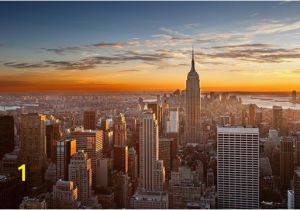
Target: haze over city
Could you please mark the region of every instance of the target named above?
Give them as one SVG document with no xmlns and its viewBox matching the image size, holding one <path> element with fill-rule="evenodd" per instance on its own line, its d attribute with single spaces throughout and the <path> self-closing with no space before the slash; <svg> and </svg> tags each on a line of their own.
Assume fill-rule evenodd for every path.
<svg viewBox="0 0 300 210">
<path fill-rule="evenodd" d="M 10 92 L 79 91 L 166 91 L 185 88 L 185 76 L 189 70 L 192 45 L 195 50 L 196 68 L 200 75 L 202 91 L 290 92 L 292 90 L 300 90 L 300 71 L 299 66 L 300 50 L 299 46 L 300 24 L 299 2 L 138 2 L 18 2 L 2 2 L 0 10 L 0 92 Z"/>
</svg>

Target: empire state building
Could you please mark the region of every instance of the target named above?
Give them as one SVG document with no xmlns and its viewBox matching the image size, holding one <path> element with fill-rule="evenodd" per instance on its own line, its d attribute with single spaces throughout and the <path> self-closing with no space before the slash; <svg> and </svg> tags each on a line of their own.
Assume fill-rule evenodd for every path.
<svg viewBox="0 0 300 210">
<path fill-rule="evenodd" d="M 185 113 L 186 111 L 185 126 L 185 143 L 196 143 L 200 144 L 201 142 L 201 133 L 200 112 L 201 108 L 200 93 L 200 83 L 199 76 L 195 69 L 194 54 L 194 49 L 192 52 L 192 56 L 191 69 L 187 77 L 186 84 Z"/>
</svg>

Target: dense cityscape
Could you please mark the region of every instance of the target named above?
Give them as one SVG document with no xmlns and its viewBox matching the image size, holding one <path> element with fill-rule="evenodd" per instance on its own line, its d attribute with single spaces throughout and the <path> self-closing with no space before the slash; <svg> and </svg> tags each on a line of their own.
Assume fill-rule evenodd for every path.
<svg viewBox="0 0 300 210">
<path fill-rule="evenodd" d="M 0 138 L 0 208 L 34 208 L 38 209 L 51 208 L 161 208 L 289 208 L 300 208 L 300 202 L 300 158 L 300 111 L 292 108 L 285 109 L 275 104 L 271 109 L 243 103 L 242 98 L 233 93 L 201 93 L 199 75 L 196 70 L 193 50 L 191 65 L 186 81 L 186 89 L 162 94 L 153 93 L 61 94 L 5 94 L 1 95 Z M 295 90 L 287 98 L 289 103 L 296 105 L 300 101 Z M 22 164 L 25 164 L 25 181 L 22 176 Z M 263 100 L 272 100 L 264 97 L 255 96 Z"/>
</svg>

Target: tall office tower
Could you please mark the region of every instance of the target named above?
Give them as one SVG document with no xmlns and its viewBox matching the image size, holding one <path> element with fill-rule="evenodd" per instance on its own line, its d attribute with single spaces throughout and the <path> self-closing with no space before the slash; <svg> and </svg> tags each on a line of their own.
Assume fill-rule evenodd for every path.
<svg viewBox="0 0 300 210">
<path fill-rule="evenodd" d="M 97 165 L 96 178 L 97 178 L 96 182 L 96 186 L 99 187 L 106 187 L 110 185 L 111 181 L 112 174 L 113 168 L 113 163 L 112 159 L 106 158 L 102 158 L 97 160 Z"/>
<path fill-rule="evenodd" d="M 284 189 L 288 189 L 290 186 L 290 182 L 293 177 L 294 166 L 293 155 L 294 155 L 293 150 L 293 139 L 288 137 L 285 137 L 280 143 L 280 180 L 281 184 Z"/>
<path fill-rule="evenodd" d="M 201 112 L 200 114 L 201 109 L 200 88 L 200 83 L 199 76 L 195 69 L 194 55 L 194 51 L 192 51 L 192 56 L 191 69 L 189 73 L 188 74 L 186 82 L 186 103 L 185 110 L 186 114 L 185 119 L 185 143 L 202 143 L 201 140 L 201 123 L 200 118 Z"/>
<path fill-rule="evenodd" d="M 218 127 L 217 130 L 217 177 L 218 199 L 218 208 L 231 208 L 235 209 L 242 208 L 259 208 L 259 132 L 258 128 L 232 127 Z"/>
<path fill-rule="evenodd" d="M 114 170 L 118 171 L 122 171 L 123 173 L 127 173 L 128 171 L 128 147 L 126 146 L 114 146 L 114 158 L 113 156 L 114 164 Z"/>
<path fill-rule="evenodd" d="M 77 151 L 82 150 L 83 150 L 88 153 L 88 158 L 91 158 L 92 166 L 92 183 L 93 187 L 96 187 L 96 175 L 97 167 L 96 162 L 103 157 L 103 131 L 99 130 L 95 131 L 96 130 L 90 130 L 76 129 L 75 131 L 71 133 L 71 137 L 76 139 L 77 143 Z"/>
<path fill-rule="evenodd" d="M 272 127 L 277 130 L 280 131 L 280 129 L 282 125 L 283 111 L 281 106 L 273 106 L 273 114 L 272 123 Z"/>
<path fill-rule="evenodd" d="M 259 112 L 256 112 L 255 121 L 256 126 L 259 126 L 260 124 L 261 122 L 262 124 L 263 116 L 261 111 L 257 111 Z"/>
<path fill-rule="evenodd" d="M 292 95 L 291 93 L 292 97 L 292 101 L 294 104 L 297 100 L 297 94 L 296 90 L 292 90 Z"/>
<path fill-rule="evenodd" d="M 67 181 L 59 180 L 55 183 L 57 184 L 53 186 L 53 197 L 54 207 L 58 209 L 74 209 L 78 208 L 80 203 L 78 200 L 78 192 L 77 188 L 72 181 Z"/>
<path fill-rule="evenodd" d="M 13 116 L 9 116 L 7 115 L 5 116 L 0 116 L 0 159 L 6 153 L 12 152 L 14 149 L 14 120 Z"/>
<path fill-rule="evenodd" d="M 50 121 L 46 121 L 46 148 L 47 158 L 52 160 L 50 161 L 54 163 L 56 162 L 56 142 L 60 140 L 62 136 L 61 133 L 61 126 L 59 121 L 57 120 L 48 120 Z"/>
<path fill-rule="evenodd" d="M 249 121 L 248 115 L 246 110 L 242 110 L 242 117 L 241 115 L 242 120 L 241 118 L 242 124 L 243 126 L 247 126 L 248 125 L 248 121 Z"/>
<path fill-rule="evenodd" d="M 177 107 L 175 108 L 170 108 L 169 111 L 169 118 L 166 122 L 166 133 L 178 133 L 179 131 L 179 112 Z"/>
<path fill-rule="evenodd" d="M 150 108 L 155 115 L 155 119 L 158 121 L 159 131 L 161 134 L 162 130 L 162 108 L 160 103 L 160 99 L 158 95 L 157 100 L 158 101 L 152 102 L 147 102 L 147 107 L 150 111 Z"/>
<path fill-rule="evenodd" d="M 89 130 L 89 129 L 91 130 L 95 130 L 96 128 L 96 112 L 94 111 L 86 111 L 84 112 L 83 121 L 84 129 Z"/>
<path fill-rule="evenodd" d="M 115 119 L 114 124 L 113 134 L 114 138 L 114 146 L 126 146 L 127 142 L 127 138 L 126 123 L 124 115 L 120 113 Z"/>
<path fill-rule="evenodd" d="M 91 163 L 91 159 L 88 158 L 87 153 L 82 150 L 79 151 L 74 154 L 69 165 L 69 180 L 74 182 L 72 183 L 74 183 L 78 190 L 78 198 L 82 203 L 86 205 L 87 204 L 92 192 L 92 174 Z"/>
<path fill-rule="evenodd" d="M 296 209 L 300 209 L 300 170 L 299 168 L 294 171 L 294 208 Z"/>
<path fill-rule="evenodd" d="M 21 117 L 20 133 L 21 145 L 21 158 L 24 163 L 26 163 L 26 167 L 32 172 L 40 172 L 45 165 L 46 161 L 46 143 L 45 126 L 45 122 L 46 118 L 45 115 L 34 113 L 30 113 L 28 114 L 22 114 Z"/>
<path fill-rule="evenodd" d="M 139 149 L 140 153 L 139 162 L 140 187 L 146 191 L 152 191 L 156 192 L 163 191 L 163 187 L 165 179 L 164 175 L 165 173 L 162 161 L 159 160 L 159 143 L 158 124 L 154 114 L 150 109 L 142 113 L 141 119 L 139 141 Z"/>
<path fill-rule="evenodd" d="M 256 118 L 256 105 L 254 104 L 250 104 L 249 107 L 249 123 L 252 127 L 253 126 L 256 124 L 255 116 Z"/>
<path fill-rule="evenodd" d="M 138 176 L 138 158 L 136 150 L 135 151 L 134 147 L 130 147 L 128 150 L 128 174 L 132 181 L 136 184 Z"/>
<path fill-rule="evenodd" d="M 295 150 L 296 154 L 295 158 L 296 156 L 296 160 L 295 162 L 296 166 L 300 166 L 300 132 L 297 132 L 295 140 Z"/>
<path fill-rule="evenodd" d="M 114 197 L 116 205 L 116 208 L 129 208 L 129 187 L 129 179 L 130 179 L 128 175 L 123 173 L 123 172 L 118 171 L 120 172 L 115 172 L 113 176 L 114 192 Z"/>
<path fill-rule="evenodd" d="M 61 140 L 57 142 L 56 157 L 56 180 L 60 179 L 64 180 L 68 180 L 69 176 L 68 175 L 69 168 L 68 167 L 71 159 L 76 152 L 76 146 L 77 148 L 76 142 L 77 144 L 76 139 L 72 138 L 71 139 L 67 139 Z"/>
<path fill-rule="evenodd" d="M 172 145 L 173 139 L 171 138 L 160 138 L 159 143 L 159 159 L 162 160 L 165 168 L 166 178 L 168 180 L 170 179 L 171 167 L 172 161 L 171 163 L 172 157 Z"/>
</svg>

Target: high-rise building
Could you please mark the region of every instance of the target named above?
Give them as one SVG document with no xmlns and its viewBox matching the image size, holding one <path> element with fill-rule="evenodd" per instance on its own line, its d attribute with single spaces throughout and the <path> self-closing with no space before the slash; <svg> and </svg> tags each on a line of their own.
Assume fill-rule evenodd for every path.
<svg viewBox="0 0 300 210">
<path fill-rule="evenodd" d="M 257 111 L 256 113 L 255 120 L 256 126 L 258 126 L 262 123 L 263 119 L 263 116 L 261 111 Z"/>
<path fill-rule="evenodd" d="M 60 124 L 58 120 L 49 120 L 51 121 L 47 121 L 46 128 L 46 148 L 47 158 L 52 160 L 51 161 L 51 162 L 56 163 L 56 142 L 60 140 L 61 138 L 61 129 Z"/>
<path fill-rule="evenodd" d="M 148 191 L 152 191 L 156 192 L 163 191 L 163 188 L 165 180 L 165 170 L 162 161 L 159 160 L 159 143 L 158 124 L 154 114 L 151 110 L 147 110 L 142 114 L 140 126 L 139 145 L 139 164 L 140 186 L 143 190 Z"/>
<path fill-rule="evenodd" d="M 295 140 L 295 150 L 296 154 L 295 158 L 296 156 L 296 160 L 295 162 L 296 166 L 300 166 L 300 132 L 297 132 Z"/>
<path fill-rule="evenodd" d="M 138 158 L 136 150 L 135 151 L 134 147 L 130 147 L 128 150 L 128 174 L 132 181 L 134 186 L 133 186 L 135 190 L 136 187 L 138 175 Z"/>
<path fill-rule="evenodd" d="M 171 138 L 160 138 L 159 143 L 159 159 L 162 160 L 163 160 L 164 168 L 165 166 L 166 179 L 170 179 L 171 168 L 172 164 L 172 145 L 173 139 Z"/>
<path fill-rule="evenodd" d="M 120 171 L 114 173 L 113 178 L 114 188 L 114 192 L 115 196 L 114 197 L 116 205 L 116 208 L 129 208 L 129 198 L 130 200 L 129 193 L 129 178 L 128 174 L 127 174 Z"/>
<path fill-rule="evenodd" d="M 292 90 L 292 95 L 291 93 L 292 97 L 292 101 L 294 104 L 297 100 L 297 94 L 296 90 Z"/>
<path fill-rule="evenodd" d="M 294 172 L 294 208 L 296 209 L 300 209 L 300 169 L 296 169 Z"/>
<path fill-rule="evenodd" d="M 169 118 L 166 122 L 167 124 L 166 129 L 166 133 L 178 133 L 179 131 L 179 112 L 177 107 L 175 108 L 170 108 L 169 111 Z"/>
<path fill-rule="evenodd" d="M 114 170 L 118 171 L 122 171 L 123 173 L 127 173 L 128 171 L 128 147 L 126 146 L 114 146 L 114 159 L 113 157 L 114 163 Z"/>
<path fill-rule="evenodd" d="M 252 127 L 253 126 L 256 124 L 255 116 L 256 118 L 256 105 L 254 104 L 250 104 L 249 107 L 249 123 Z"/>
<path fill-rule="evenodd" d="M 281 127 L 282 127 L 283 111 L 281 106 L 273 106 L 273 114 L 272 123 L 272 127 L 277 130 L 280 131 Z"/>
<path fill-rule="evenodd" d="M 218 158 L 217 163 L 217 177 L 218 199 L 218 208 L 231 208 L 235 209 L 242 208 L 259 208 L 259 132 L 258 128 L 232 127 L 217 127 L 217 154 Z"/>
<path fill-rule="evenodd" d="M 13 116 L 3 115 L 5 116 L 0 116 L 0 159 L 6 153 L 12 152 L 14 149 L 14 120 Z"/>
<path fill-rule="evenodd" d="M 84 129 L 89 130 L 95 130 L 96 128 L 96 112 L 94 111 L 86 111 L 84 112 L 83 121 Z"/>
<path fill-rule="evenodd" d="M 97 165 L 96 178 L 97 178 L 96 182 L 96 186 L 99 187 L 106 187 L 110 185 L 111 181 L 113 167 L 113 163 L 112 159 L 106 158 L 102 158 L 97 160 Z"/>
<path fill-rule="evenodd" d="M 69 169 L 68 167 L 71 160 L 71 159 L 76 152 L 76 139 L 72 138 L 70 139 L 66 139 L 58 141 L 57 140 L 56 159 L 56 179 L 68 180 L 69 176 L 68 175 Z"/>
<path fill-rule="evenodd" d="M 126 123 L 124 115 L 120 113 L 115 119 L 114 122 L 114 128 L 113 132 L 114 142 L 114 146 L 125 146 L 127 143 L 127 138 Z"/>
<path fill-rule="evenodd" d="M 153 101 L 147 102 L 147 108 L 152 111 L 155 115 L 155 119 L 158 121 L 159 131 L 161 134 L 162 130 L 162 108 L 160 102 L 160 100 L 159 95 L 157 101 Z"/>
<path fill-rule="evenodd" d="M 200 82 L 198 73 L 196 71 L 195 67 L 194 54 L 194 50 L 192 53 L 191 71 L 188 74 L 186 82 L 186 103 L 185 110 L 186 114 L 185 119 L 185 143 L 202 143 L 201 140 L 201 124 L 200 117 L 201 113 L 200 112 L 201 108 L 200 89 Z"/>
<path fill-rule="evenodd" d="M 80 203 L 78 200 L 78 192 L 77 188 L 72 181 L 67 181 L 59 180 L 55 183 L 57 184 L 53 186 L 53 197 L 54 207 L 58 209 L 62 208 L 63 209 L 75 209 L 79 207 Z"/>
<path fill-rule="evenodd" d="M 77 151 L 82 150 L 83 150 L 88 153 L 88 158 L 90 158 L 92 163 L 92 183 L 93 187 L 96 187 L 96 178 L 97 164 L 96 166 L 97 161 L 103 157 L 103 131 L 99 130 L 95 131 L 96 130 L 90 130 L 76 129 L 75 131 L 71 133 L 71 137 L 76 139 L 77 143 Z"/>
<path fill-rule="evenodd" d="M 21 146 L 21 158 L 24 163 L 26 163 L 26 167 L 32 172 L 40 172 L 45 165 L 46 161 L 46 145 L 45 124 L 46 116 L 41 114 L 33 113 L 23 114 L 21 116 L 20 134 Z"/>
<path fill-rule="evenodd" d="M 78 198 L 82 203 L 86 205 L 87 204 L 92 192 L 92 174 L 91 163 L 91 159 L 88 158 L 87 153 L 81 150 L 77 152 L 76 152 L 74 156 L 73 156 L 69 165 L 69 180 L 73 182 L 77 188 L 78 190 Z"/>
<path fill-rule="evenodd" d="M 280 180 L 281 184 L 284 189 L 288 189 L 290 187 L 290 183 L 293 177 L 294 167 L 294 161 L 293 154 L 294 156 L 293 149 L 293 139 L 288 137 L 285 137 L 280 143 Z"/>
</svg>

